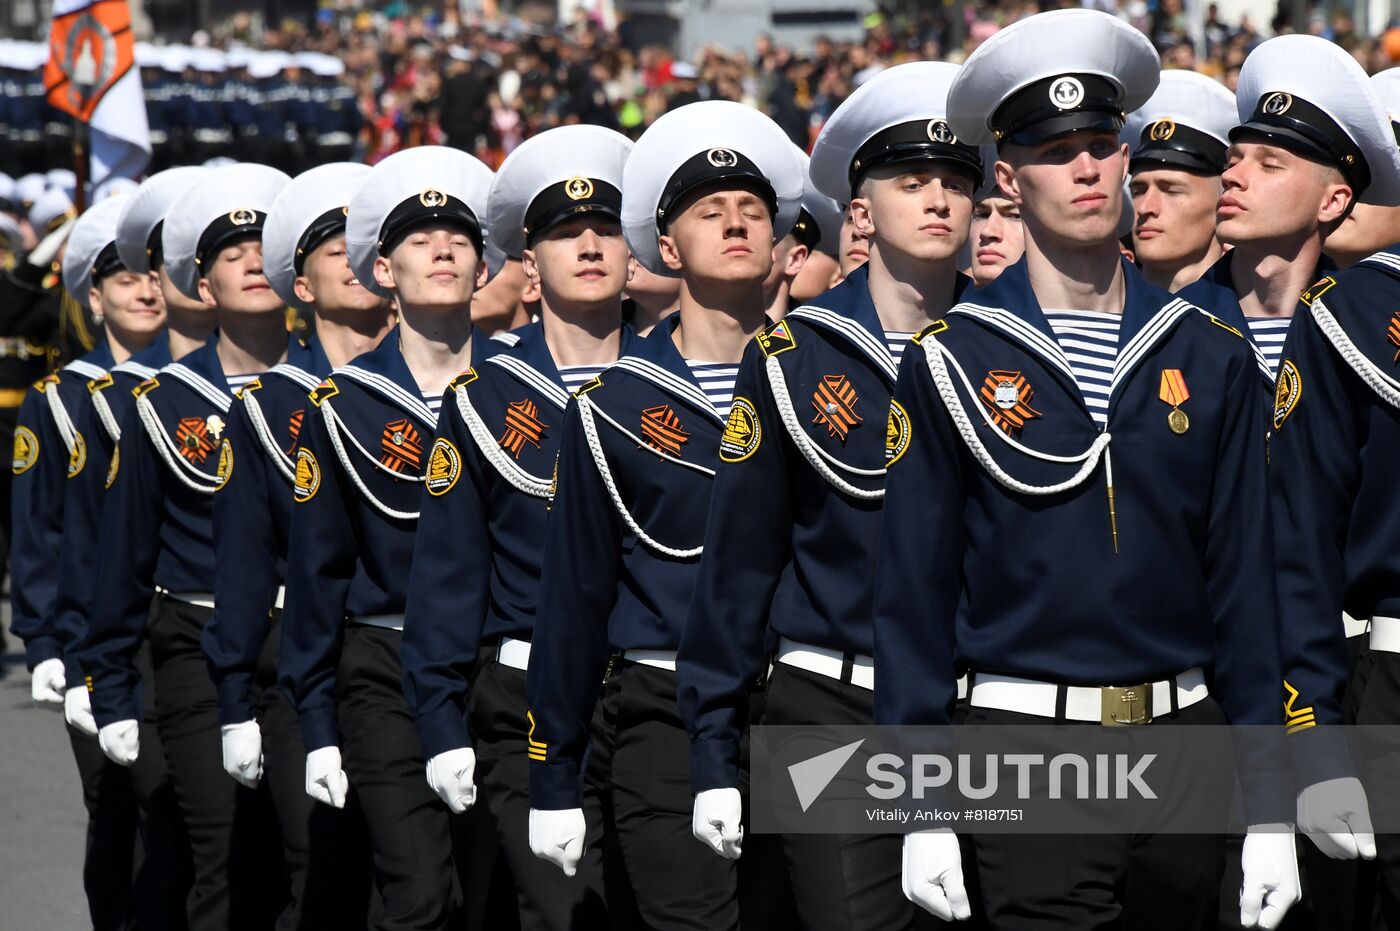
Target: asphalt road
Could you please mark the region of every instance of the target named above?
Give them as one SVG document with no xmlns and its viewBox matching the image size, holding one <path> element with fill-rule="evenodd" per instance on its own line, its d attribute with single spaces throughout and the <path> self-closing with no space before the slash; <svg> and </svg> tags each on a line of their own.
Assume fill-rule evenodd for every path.
<svg viewBox="0 0 1400 931">
<path fill-rule="evenodd" d="M 81 789 L 61 713 L 37 709 L 30 700 L 29 679 L 17 639 L 9 634 L 9 598 L 4 598 L 0 616 L 6 629 L 5 652 L 0 659 L 0 931 L 79 931 L 90 928 L 82 885 L 82 865 L 86 819 L 82 804 Z"/>
</svg>

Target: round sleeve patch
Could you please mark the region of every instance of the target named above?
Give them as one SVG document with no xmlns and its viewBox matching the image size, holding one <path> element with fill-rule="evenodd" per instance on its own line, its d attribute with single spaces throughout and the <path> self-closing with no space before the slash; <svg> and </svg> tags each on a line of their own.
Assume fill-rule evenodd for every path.
<svg viewBox="0 0 1400 931">
<path fill-rule="evenodd" d="M 458 449 L 448 439 L 439 437 L 435 441 L 431 451 L 425 481 L 426 490 L 433 496 L 442 496 L 449 492 L 458 481 L 461 471 L 461 459 Z"/>
<path fill-rule="evenodd" d="M 886 467 L 891 466 L 903 456 L 908 448 L 911 436 L 910 420 L 907 412 L 898 401 L 892 399 L 887 424 L 885 447 Z"/>
<path fill-rule="evenodd" d="M 119 451 L 120 447 L 116 446 L 113 450 L 104 486 L 107 490 L 111 488 L 117 477 L 120 461 Z"/>
<path fill-rule="evenodd" d="M 25 426 L 18 426 L 14 435 L 12 462 L 12 474 L 19 475 L 29 470 L 37 461 L 39 453 L 39 443 L 37 437 L 31 429 Z"/>
<path fill-rule="evenodd" d="M 742 462 L 754 454 L 760 445 L 762 434 L 762 430 L 755 407 L 746 397 L 735 396 L 720 442 L 720 457 L 722 461 L 730 463 Z"/>
<path fill-rule="evenodd" d="M 294 499 L 297 503 L 303 503 L 312 499 L 319 489 L 322 477 L 320 466 L 313 453 L 305 448 L 300 448 L 297 452 L 293 491 Z"/>
<path fill-rule="evenodd" d="M 234 455 L 230 439 L 226 436 L 222 441 L 220 446 L 216 472 L 216 490 L 222 489 L 230 479 L 234 466 Z"/>
<path fill-rule="evenodd" d="M 73 478 L 80 474 L 85 466 L 87 458 L 86 442 L 81 433 L 75 431 L 73 448 L 70 454 L 67 470 L 67 478 Z"/>
<path fill-rule="evenodd" d="M 1302 390 L 1302 381 L 1300 372 L 1292 360 L 1284 360 L 1279 369 L 1276 381 L 1273 421 L 1274 428 L 1279 429 L 1295 409 L 1300 399 Z"/>
</svg>

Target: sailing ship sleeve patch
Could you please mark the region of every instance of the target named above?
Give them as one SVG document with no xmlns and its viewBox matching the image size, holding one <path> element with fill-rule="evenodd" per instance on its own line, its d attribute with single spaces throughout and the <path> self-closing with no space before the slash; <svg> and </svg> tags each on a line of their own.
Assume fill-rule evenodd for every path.
<svg viewBox="0 0 1400 931">
<path fill-rule="evenodd" d="M 429 457 L 425 485 L 429 494 L 435 497 L 445 495 L 456 485 L 461 473 L 461 456 L 455 445 L 445 438 L 439 437 L 435 441 Z"/>
<path fill-rule="evenodd" d="M 735 396 L 720 442 L 720 460 L 729 463 L 736 463 L 744 461 L 755 453 L 761 443 L 762 429 L 754 405 L 745 397 Z"/>
<path fill-rule="evenodd" d="M 299 448 L 297 454 L 293 490 L 294 500 L 298 503 L 303 503 L 312 499 L 319 489 L 322 478 L 321 469 L 315 456 L 309 449 Z"/>
</svg>

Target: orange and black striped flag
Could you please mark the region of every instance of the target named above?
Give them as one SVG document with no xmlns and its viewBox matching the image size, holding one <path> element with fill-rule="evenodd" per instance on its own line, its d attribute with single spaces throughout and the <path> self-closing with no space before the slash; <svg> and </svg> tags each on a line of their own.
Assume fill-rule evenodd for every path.
<svg viewBox="0 0 1400 931">
<path fill-rule="evenodd" d="M 682 445 L 688 441 L 689 435 L 682 427 L 679 419 L 668 404 L 642 410 L 641 427 L 643 435 L 647 443 L 659 451 L 675 456 L 679 456 Z"/>
<path fill-rule="evenodd" d="M 504 433 L 497 442 L 518 460 L 523 447 L 527 442 L 538 449 L 547 426 L 539 418 L 537 405 L 529 399 L 509 403 L 506 412 Z"/>
<path fill-rule="evenodd" d="M 288 433 L 290 442 L 286 451 L 289 456 L 293 453 L 297 445 L 300 433 L 304 420 L 305 409 L 300 409 L 293 412 L 290 416 L 288 428 Z"/>
<path fill-rule="evenodd" d="M 1040 418 L 1042 414 L 1029 406 L 1035 393 L 1021 372 L 993 370 L 988 373 L 980 392 L 981 399 L 990 412 L 994 423 L 1009 435 L 1022 428 L 1028 420 Z"/>
<path fill-rule="evenodd" d="M 177 428 L 176 439 L 182 456 L 193 463 L 202 464 L 214 449 L 213 443 L 208 436 L 208 426 L 204 418 L 199 417 L 181 418 Z"/>
<path fill-rule="evenodd" d="M 382 436 L 380 463 L 398 473 L 403 473 L 418 469 L 421 461 L 422 449 L 420 433 L 407 418 L 387 423 Z"/>
<path fill-rule="evenodd" d="M 864 421 L 854 410 L 859 396 L 844 374 L 824 376 L 813 395 L 811 404 L 817 413 L 812 422 L 817 425 L 827 427 L 830 436 L 837 438 L 844 444 L 851 429 Z"/>
<path fill-rule="evenodd" d="M 1400 311 L 1398 311 L 1393 314 L 1388 326 L 1387 331 L 1388 340 L 1393 344 L 1400 347 Z M 1392 361 L 1400 361 L 1400 349 L 1398 349 Z"/>
</svg>

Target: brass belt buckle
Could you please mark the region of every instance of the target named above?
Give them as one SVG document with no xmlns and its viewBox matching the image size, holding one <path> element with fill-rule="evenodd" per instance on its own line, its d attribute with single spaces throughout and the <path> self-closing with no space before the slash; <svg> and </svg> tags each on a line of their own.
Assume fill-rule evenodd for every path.
<svg viewBox="0 0 1400 931">
<path fill-rule="evenodd" d="M 1108 726 L 1149 724 L 1152 719 L 1151 703 L 1152 699 L 1152 683 L 1145 683 L 1140 685 L 1121 687 L 1102 687 L 1101 692 L 1101 724 Z"/>
</svg>

